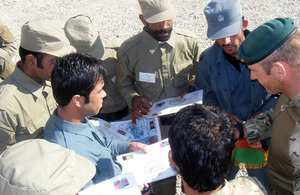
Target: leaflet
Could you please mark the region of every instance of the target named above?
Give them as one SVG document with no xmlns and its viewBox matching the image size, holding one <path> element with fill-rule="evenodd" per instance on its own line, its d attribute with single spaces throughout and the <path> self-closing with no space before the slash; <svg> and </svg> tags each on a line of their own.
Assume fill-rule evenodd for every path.
<svg viewBox="0 0 300 195">
<path fill-rule="evenodd" d="M 113 178 L 97 184 L 90 187 L 80 192 L 79 191 L 79 195 L 130 195 L 141 195 L 141 193 L 138 187 L 138 185 L 132 173 L 127 173 L 114 177 Z"/>
<path fill-rule="evenodd" d="M 89 117 L 89 121 L 95 126 L 97 127 L 99 131 L 103 133 L 105 137 L 109 139 L 113 139 L 121 141 L 129 141 L 129 139 L 132 135 L 131 133 L 115 126 L 110 123 L 99 118 L 93 117 Z"/>
<path fill-rule="evenodd" d="M 131 141 L 140 142 L 148 145 L 151 144 L 155 143 L 161 140 L 160 126 L 159 125 L 158 118 L 144 118 L 140 120 L 136 120 L 136 126 L 134 127 L 133 128 L 131 120 L 116 122 L 112 122 L 110 123 L 99 118 L 91 117 L 90 116 L 89 121 L 98 128 L 98 130 L 102 132 L 108 139 L 114 139 L 122 141 Z"/>
<path fill-rule="evenodd" d="M 131 141 L 140 142 L 148 145 L 151 144 L 155 143 L 161 140 L 161 135 L 160 128 L 157 116 L 156 118 L 144 118 L 140 120 L 136 120 L 136 125 L 134 128 L 132 125 L 132 121 L 130 120 L 117 122 L 113 122 L 110 124 L 115 126 L 119 129 L 126 132 L 130 133 L 129 141 Z"/>
<path fill-rule="evenodd" d="M 150 152 L 146 154 L 140 151 L 128 153 L 117 156 L 117 160 L 122 166 L 122 173 L 132 172 L 138 184 L 148 183 L 164 179 L 173 176 L 177 174 L 177 172 L 175 168 L 171 166 L 168 158 L 168 154 L 170 150 L 169 142 L 167 138 L 161 141 L 151 145 L 149 147 Z"/>
<path fill-rule="evenodd" d="M 147 117 L 153 117 L 166 115 L 175 113 L 177 112 L 184 107 L 191 105 L 195 103 L 202 104 L 203 102 L 203 90 L 199 90 L 186 94 L 183 98 L 179 99 L 178 97 L 164 99 L 153 103 L 152 108 L 152 110 L 149 116 Z"/>
</svg>

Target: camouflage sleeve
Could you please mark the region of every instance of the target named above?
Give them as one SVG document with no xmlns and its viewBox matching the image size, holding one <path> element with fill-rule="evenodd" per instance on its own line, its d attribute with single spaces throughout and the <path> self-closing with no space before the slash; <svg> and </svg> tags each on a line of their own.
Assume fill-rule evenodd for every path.
<svg viewBox="0 0 300 195">
<path fill-rule="evenodd" d="M 294 167 L 293 182 L 293 188 L 294 194 L 300 194 L 300 141 L 299 143 L 300 137 L 300 124 L 298 121 L 296 124 L 296 128 L 290 137 L 289 142 L 289 155 L 291 159 L 292 163 Z"/>
<path fill-rule="evenodd" d="M 248 135 L 247 140 L 249 144 L 252 143 L 256 142 L 260 140 L 265 139 L 271 136 L 272 132 L 273 115 L 274 109 L 275 108 L 271 108 L 270 110 L 261 114 L 260 114 L 254 118 L 246 121 L 246 123 L 244 124 Z"/>
</svg>

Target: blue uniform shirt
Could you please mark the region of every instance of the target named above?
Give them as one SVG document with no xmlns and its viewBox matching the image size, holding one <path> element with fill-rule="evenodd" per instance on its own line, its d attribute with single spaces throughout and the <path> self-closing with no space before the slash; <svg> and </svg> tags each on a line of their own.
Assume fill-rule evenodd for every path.
<svg viewBox="0 0 300 195">
<path fill-rule="evenodd" d="M 45 128 L 44 137 L 48 141 L 56 143 L 64 147 L 74 150 L 78 154 L 88 159 L 93 162 L 97 169 L 96 173 L 94 177 L 85 187 L 92 185 L 113 177 L 117 175 L 121 174 L 121 166 L 116 160 L 117 155 L 129 152 L 129 142 L 121 142 L 119 141 L 106 139 L 95 126 L 93 126 L 86 118 L 83 123 L 79 124 L 72 123 L 65 121 L 61 119 L 57 116 L 57 111 L 56 109 L 50 118 L 47 123 Z"/>
</svg>

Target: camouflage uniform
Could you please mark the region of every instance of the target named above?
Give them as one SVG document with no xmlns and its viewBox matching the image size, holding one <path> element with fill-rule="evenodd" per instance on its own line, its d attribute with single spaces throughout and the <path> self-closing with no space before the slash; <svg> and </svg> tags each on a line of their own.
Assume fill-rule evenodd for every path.
<svg viewBox="0 0 300 195">
<path fill-rule="evenodd" d="M 270 194 L 300 194 L 300 142 L 296 140 L 300 138 L 300 93 L 293 99 L 290 101 L 286 95 L 282 94 L 275 108 L 258 116 L 252 120 L 248 120 L 245 125 L 248 135 L 248 140 L 250 144 L 258 140 L 263 139 L 272 135 L 271 144 L 269 150 L 268 175 L 270 180 L 269 191 Z"/>
<path fill-rule="evenodd" d="M 240 177 L 230 181 L 229 182 L 225 181 L 225 185 L 218 191 L 215 193 L 211 193 L 214 195 L 263 195 L 267 194 L 267 193 L 263 186 L 259 182 L 257 179 L 250 177 Z"/>
</svg>

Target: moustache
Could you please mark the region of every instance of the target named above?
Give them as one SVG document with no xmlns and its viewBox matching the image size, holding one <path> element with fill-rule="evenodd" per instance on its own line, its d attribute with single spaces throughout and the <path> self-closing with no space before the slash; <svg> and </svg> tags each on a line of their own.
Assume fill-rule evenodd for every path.
<svg viewBox="0 0 300 195">
<path fill-rule="evenodd" d="M 157 30 L 156 30 L 152 32 L 154 36 L 155 35 L 160 35 L 164 34 L 169 33 L 172 31 L 172 27 L 167 29 L 163 30 L 165 29 Z"/>
</svg>

